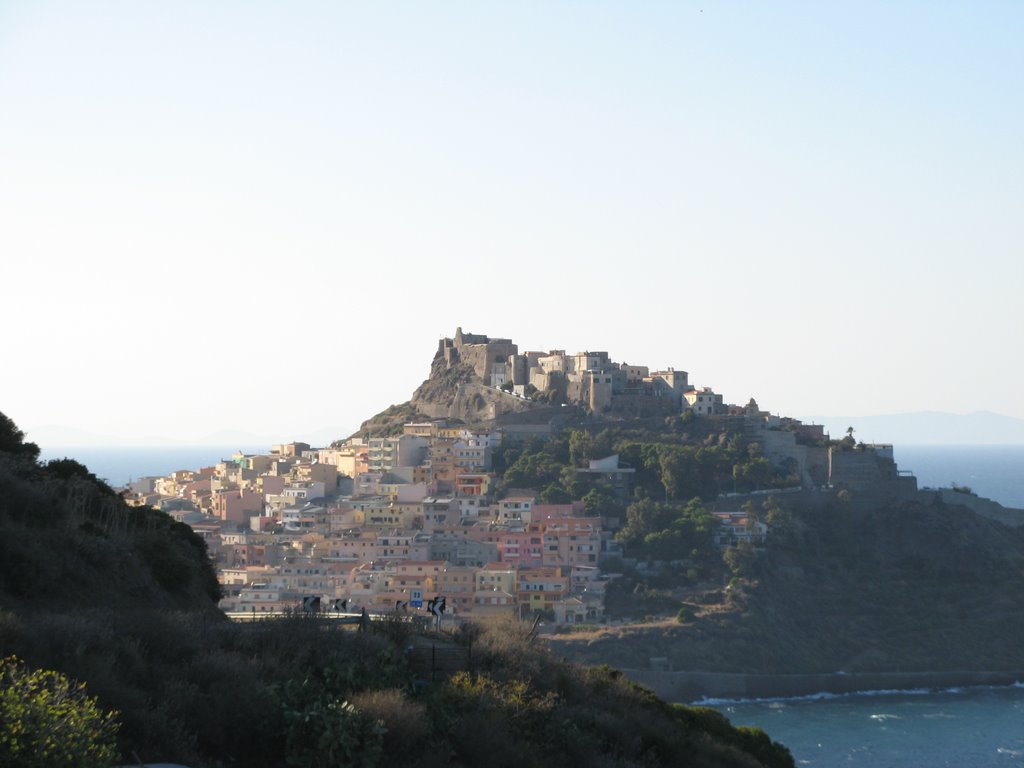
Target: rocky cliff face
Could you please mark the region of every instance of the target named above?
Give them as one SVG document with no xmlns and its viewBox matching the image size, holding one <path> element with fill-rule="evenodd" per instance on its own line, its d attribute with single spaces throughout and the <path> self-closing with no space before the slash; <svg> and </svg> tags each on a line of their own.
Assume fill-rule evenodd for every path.
<svg viewBox="0 0 1024 768">
<path fill-rule="evenodd" d="M 483 384 L 471 363 L 459 362 L 449 365 L 439 352 L 432 361 L 429 377 L 416 389 L 409 401 L 399 405 L 394 405 L 364 422 L 360 428 L 360 434 L 371 432 L 376 435 L 399 431 L 405 422 L 445 418 L 472 424 L 487 424 L 503 416 L 548 408 L 542 405 Z"/>
</svg>

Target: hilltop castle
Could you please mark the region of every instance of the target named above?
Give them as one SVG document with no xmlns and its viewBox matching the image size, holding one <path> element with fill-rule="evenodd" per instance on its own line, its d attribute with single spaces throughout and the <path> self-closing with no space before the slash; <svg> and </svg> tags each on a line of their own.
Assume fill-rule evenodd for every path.
<svg viewBox="0 0 1024 768">
<path fill-rule="evenodd" d="M 563 350 L 530 351 L 520 354 L 517 345 L 509 339 L 491 338 L 485 335 L 464 333 L 460 326 L 453 337 L 440 340 L 437 356 L 447 370 L 460 364 L 471 367 L 479 381 L 489 387 L 503 389 L 516 396 L 541 395 L 549 402 L 578 405 L 592 412 L 638 416 L 669 415 L 689 407 L 701 415 L 724 412 L 723 398 L 707 388 L 698 390 L 689 384 L 687 371 L 671 369 L 651 372 L 648 367 L 614 362 L 605 351 L 586 351 L 568 354 Z"/>
</svg>

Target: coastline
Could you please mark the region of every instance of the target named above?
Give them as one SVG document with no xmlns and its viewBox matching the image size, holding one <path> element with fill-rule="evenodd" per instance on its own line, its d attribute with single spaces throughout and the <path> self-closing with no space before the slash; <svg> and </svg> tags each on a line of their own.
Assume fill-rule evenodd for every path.
<svg viewBox="0 0 1024 768">
<path fill-rule="evenodd" d="M 935 690 L 965 687 L 988 687 L 1011 686 L 1024 682 L 1024 671 L 965 671 L 898 673 L 832 673 L 810 674 L 755 674 L 623 669 L 623 673 L 633 681 L 650 689 L 665 701 L 696 704 L 709 699 L 743 700 L 797 698 L 824 694 L 837 695 L 876 692 Z"/>
</svg>

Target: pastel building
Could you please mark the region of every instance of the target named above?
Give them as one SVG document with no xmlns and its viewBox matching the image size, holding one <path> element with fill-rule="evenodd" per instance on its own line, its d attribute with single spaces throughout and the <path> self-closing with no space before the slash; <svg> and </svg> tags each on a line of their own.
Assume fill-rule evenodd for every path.
<svg viewBox="0 0 1024 768">
<path fill-rule="evenodd" d="M 564 569 L 552 567 L 542 567 L 540 568 L 521 569 L 518 574 L 518 584 L 517 599 L 521 611 L 530 612 L 551 611 L 557 601 L 564 599 L 569 595 L 571 588 L 571 582 Z"/>
<path fill-rule="evenodd" d="M 211 511 L 214 516 L 223 521 L 243 524 L 247 523 L 249 517 L 261 515 L 264 507 L 264 497 L 260 494 L 243 490 L 214 491 L 211 498 Z"/>
</svg>

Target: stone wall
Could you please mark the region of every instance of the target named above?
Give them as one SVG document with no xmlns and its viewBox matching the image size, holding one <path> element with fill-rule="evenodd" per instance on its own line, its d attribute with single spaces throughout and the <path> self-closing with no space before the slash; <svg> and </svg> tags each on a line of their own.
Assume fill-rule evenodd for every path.
<svg viewBox="0 0 1024 768">
<path fill-rule="evenodd" d="M 501 340 L 480 344 L 465 345 L 457 350 L 461 361 L 471 365 L 476 375 L 484 382 L 490 383 L 492 369 L 495 364 L 504 365 L 508 363 L 509 358 L 517 354 L 517 345 L 509 341 Z"/>
<path fill-rule="evenodd" d="M 797 442 L 795 433 L 779 430 L 760 429 L 755 431 L 750 429 L 746 434 L 749 440 L 760 443 L 763 455 L 775 466 L 784 467 L 794 465 L 801 478 L 802 484 L 806 486 L 824 485 L 828 480 L 828 451 L 825 447 L 803 445 Z"/>
<path fill-rule="evenodd" d="M 847 487 L 851 489 L 872 490 L 895 482 L 898 477 L 897 466 L 891 458 L 880 454 L 868 447 L 844 450 L 834 447 L 829 450 L 829 479 L 833 485 Z"/>
<path fill-rule="evenodd" d="M 608 411 L 608 415 L 644 418 L 645 417 L 659 416 L 663 417 L 680 413 L 679 403 L 673 397 L 626 393 L 622 394 L 613 394 Z"/>
</svg>

